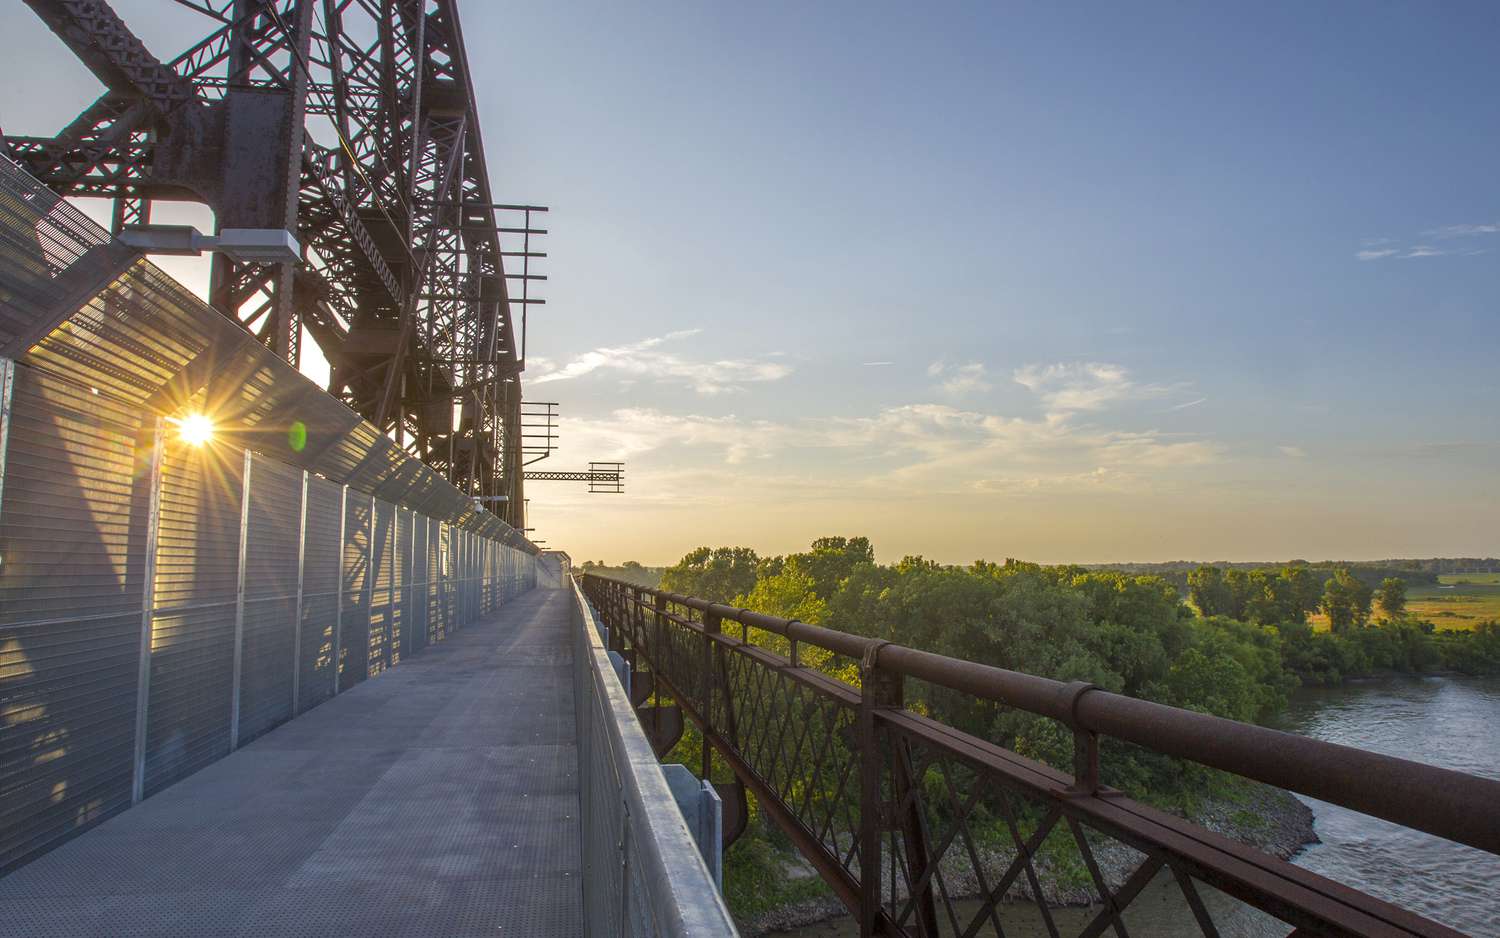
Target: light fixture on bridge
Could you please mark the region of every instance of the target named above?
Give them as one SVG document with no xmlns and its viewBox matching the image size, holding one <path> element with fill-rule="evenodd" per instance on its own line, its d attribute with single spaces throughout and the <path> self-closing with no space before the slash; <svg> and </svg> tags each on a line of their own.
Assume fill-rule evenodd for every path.
<svg viewBox="0 0 1500 938">
<path fill-rule="evenodd" d="M 225 228 L 216 236 L 205 235 L 192 226 L 180 225 L 141 225 L 125 227 L 118 236 L 121 242 L 148 254 L 183 255 L 198 255 L 206 251 L 226 254 L 234 260 L 243 263 L 296 263 L 300 258 L 300 245 L 292 232 L 282 229 Z"/>
<path fill-rule="evenodd" d="M 192 413 L 180 418 L 169 418 L 178 428 L 179 439 L 191 446 L 204 446 L 212 440 L 215 428 L 213 420 L 205 414 L 199 413 Z"/>
</svg>

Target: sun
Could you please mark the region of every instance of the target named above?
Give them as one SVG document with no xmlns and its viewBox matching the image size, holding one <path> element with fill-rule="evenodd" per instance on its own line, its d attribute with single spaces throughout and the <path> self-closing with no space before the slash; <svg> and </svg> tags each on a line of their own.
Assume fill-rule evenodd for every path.
<svg viewBox="0 0 1500 938">
<path fill-rule="evenodd" d="M 214 433 L 214 423 L 207 415 L 200 413 L 193 413 L 185 416 L 176 421 L 180 438 L 183 442 L 193 446 L 204 446 L 212 440 Z"/>
</svg>

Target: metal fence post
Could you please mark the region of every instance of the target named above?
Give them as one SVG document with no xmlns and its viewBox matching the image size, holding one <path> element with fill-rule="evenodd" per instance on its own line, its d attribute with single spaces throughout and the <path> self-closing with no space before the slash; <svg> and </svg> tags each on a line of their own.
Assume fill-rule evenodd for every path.
<svg viewBox="0 0 1500 938">
<path fill-rule="evenodd" d="M 299 515 L 299 528 L 297 574 L 297 596 L 294 617 L 294 633 L 292 661 L 291 717 L 297 716 L 300 702 L 300 664 L 304 599 L 306 538 L 309 482 L 310 473 L 303 469 Z"/>
<path fill-rule="evenodd" d="M 434 543 L 434 527 L 436 522 L 430 517 L 425 520 L 426 525 L 424 589 L 424 626 L 425 634 L 424 641 L 430 644 L 433 638 L 433 605 L 435 590 L 435 559 L 441 558 L 440 545 Z"/>
<path fill-rule="evenodd" d="M 383 657 L 385 668 L 393 667 L 399 657 L 399 653 L 396 647 L 398 622 L 397 610 L 399 601 L 396 586 L 397 557 L 399 552 L 399 506 L 393 502 L 390 523 L 388 530 L 389 544 L 386 560 L 389 570 L 386 597 L 385 636 Z"/>
<path fill-rule="evenodd" d="M 891 642 L 878 641 L 867 646 L 860 665 L 861 688 L 858 732 L 860 756 L 860 846 L 861 936 L 874 935 L 882 908 L 882 881 L 884 874 L 880 839 L 885 831 L 900 831 L 905 864 L 893 855 L 888 861 L 893 868 L 904 867 L 911 883 L 922 882 L 930 862 L 926 826 L 914 789 L 921 784 L 912 771 L 903 741 L 879 729 L 877 711 L 904 708 L 904 682 L 901 675 L 878 668 L 879 651 Z M 914 898 L 913 917 L 917 935 L 934 938 L 939 934 L 931 877 Z M 891 765 L 888 801 L 882 792 L 883 750 L 888 750 Z"/>
<path fill-rule="evenodd" d="M 132 804 L 143 800 L 148 706 L 150 689 L 154 587 L 158 542 L 162 469 L 164 456 L 165 418 L 156 417 L 148 476 L 149 482 L 147 528 L 144 559 L 142 613 L 138 666 L 132 781 Z"/>
<path fill-rule="evenodd" d="M 412 509 L 409 520 L 408 566 L 403 599 L 403 642 L 406 647 L 405 654 L 415 650 L 415 636 L 412 630 L 415 628 L 415 605 L 416 529 L 418 514 Z"/>
<path fill-rule="evenodd" d="M 663 667 L 667 667 L 665 660 L 668 650 L 665 635 L 666 621 L 664 615 L 666 608 L 666 600 L 660 592 L 653 592 L 653 599 L 654 645 L 655 643 L 654 657 L 663 662 Z"/>
<path fill-rule="evenodd" d="M 703 701 L 703 712 L 707 720 L 712 721 L 714 695 L 717 682 L 718 665 L 722 663 L 722 650 L 714 638 L 722 632 L 721 616 L 710 607 L 703 615 L 702 620 L 705 645 L 703 653 L 704 686 Z M 700 778 L 711 781 L 712 761 L 712 747 L 704 734 L 702 745 Z M 726 708 L 730 705 L 726 697 Z"/>
<path fill-rule="evenodd" d="M 0 357 L 0 502 L 3 502 L 3 492 L 6 457 L 12 416 L 12 404 L 15 370 L 14 360 Z M 4 557 L 0 557 L 0 564 L 3 564 Z"/>
<path fill-rule="evenodd" d="M 882 908 L 881 882 L 883 874 L 881 856 L 882 817 L 885 807 L 881 798 L 881 764 L 878 735 L 875 724 L 875 711 L 900 696 L 901 679 L 878 671 L 878 651 L 888 642 L 877 642 L 867 647 L 859 668 L 861 687 L 858 724 L 860 787 L 859 839 L 860 938 L 868 938 L 876 933 L 876 919 Z"/>
<path fill-rule="evenodd" d="M 240 691 L 242 677 L 246 564 L 251 483 L 252 453 L 246 448 L 243 458 L 235 613 L 234 629 L 233 664 L 229 734 L 230 751 L 237 749 L 239 739 Z"/>
<path fill-rule="evenodd" d="M 373 585 L 375 578 L 375 548 L 374 541 L 376 526 L 376 497 L 372 494 L 369 500 L 366 525 L 366 560 L 364 589 L 365 639 L 361 654 L 365 679 L 370 678 L 370 637 L 373 618 Z"/>
<path fill-rule="evenodd" d="M 341 636 L 345 588 L 344 571 L 344 560 L 346 551 L 348 484 L 341 486 L 338 549 L 338 569 L 336 599 L 336 612 L 332 648 L 332 691 L 335 696 L 339 693 L 342 655 Z"/>
<path fill-rule="evenodd" d="M 1073 789 L 1085 794 L 1097 794 L 1101 787 L 1100 774 L 1100 754 L 1098 734 L 1079 725 L 1077 714 L 1078 701 L 1084 694 L 1096 689 L 1096 685 L 1086 682 L 1073 682 L 1068 685 L 1069 701 L 1069 718 L 1067 724 L 1073 735 L 1074 748 L 1073 757 L 1074 780 Z"/>
</svg>

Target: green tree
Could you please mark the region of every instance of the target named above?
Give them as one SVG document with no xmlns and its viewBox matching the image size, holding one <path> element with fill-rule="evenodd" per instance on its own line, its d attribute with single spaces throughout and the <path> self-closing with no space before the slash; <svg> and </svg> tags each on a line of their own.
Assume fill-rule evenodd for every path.
<svg viewBox="0 0 1500 938">
<path fill-rule="evenodd" d="M 814 579 L 793 559 L 775 576 L 758 580 L 750 591 L 734 598 L 731 605 L 789 619 L 796 619 L 809 624 L 823 624 L 828 616 L 828 604 L 814 593 Z"/>
<path fill-rule="evenodd" d="M 809 552 L 788 556 L 787 562 L 795 561 L 803 572 L 811 577 L 816 595 L 825 600 L 832 597 L 842 583 L 858 566 L 874 564 L 873 548 L 867 537 L 823 537 L 813 541 Z"/>
<path fill-rule="evenodd" d="M 1376 601 L 1381 610 L 1389 616 L 1394 618 L 1399 617 L 1404 613 L 1406 604 L 1406 585 L 1404 579 L 1393 577 L 1383 578 L 1380 588 L 1376 592 Z"/>
<path fill-rule="evenodd" d="M 1273 624 L 1282 620 L 1284 613 L 1284 604 L 1279 581 L 1274 570 L 1259 569 L 1250 571 L 1247 582 L 1248 592 L 1243 613 L 1244 621 L 1262 624 Z"/>
<path fill-rule="evenodd" d="M 1224 582 L 1223 572 L 1217 567 L 1204 565 L 1188 574 L 1189 598 L 1202 616 L 1229 615 L 1233 604 L 1231 592 Z"/>
<path fill-rule="evenodd" d="M 1343 567 L 1335 572 L 1334 576 L 1326 581 L 1321 605 L 1324 612 L 1329 618 L 1331 631 L 1337 633 L 1366 624 L 1369 618 L 1372 590 Z"/>
<path fill-rule="evenodd" d="M 1277 578 L 1276 589 L 1280 611 L 1277 622 L 1306 623 L 1308 614 L 1318 608 L 1322 588 L 1313 572 L 1304 564 L 1292 564 L 1283 568 Z"/>
<path fill-rule="evenodd" d="M 687 554 L 676 564 L 664 571 L 661 581 L 661 589 L 714 601 L 727 603 L 734 597 L 750 592 L 754 588 L 759 557 L 753 549 L 740 547 L 724 547 L 716 548 L 700 547 Z"/>
</svg>

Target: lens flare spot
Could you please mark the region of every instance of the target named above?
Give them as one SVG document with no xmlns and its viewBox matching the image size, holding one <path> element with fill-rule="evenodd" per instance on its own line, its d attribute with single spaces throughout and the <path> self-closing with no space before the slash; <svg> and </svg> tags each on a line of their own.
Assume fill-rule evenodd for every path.
<svg viewBox="0 0 1500 938">
<path fill-rule="evenodd" d="M 214 423 L 207 415 L 199 413 L 187 415 L 176 421 L 180 438 L 183 442 L 193 446 L 203 446 L 210 442 L 214 435 Z"/>
<path fill-rule="evenodd" d="M 288 444 L 293 451 L 299 453 L 303 451 L 307 442 L 307 429 L 305 423 L 299 420 L 293 422 L 288 432 Z"/>
</svg>

